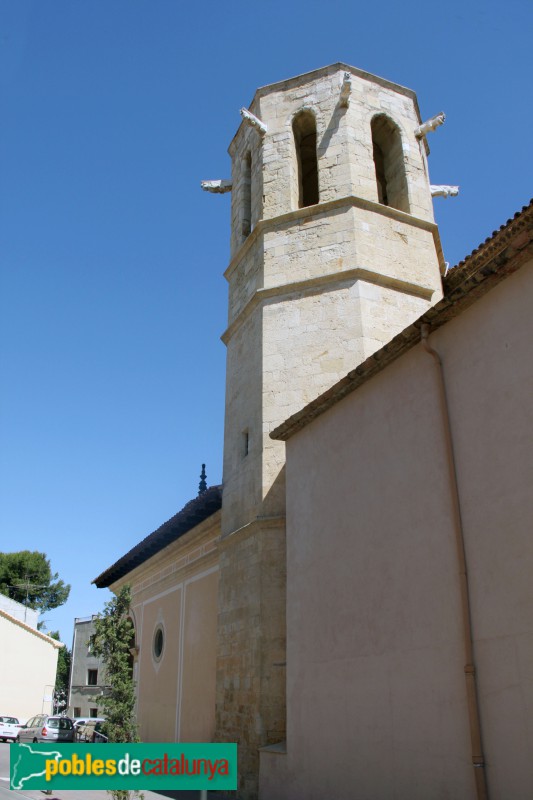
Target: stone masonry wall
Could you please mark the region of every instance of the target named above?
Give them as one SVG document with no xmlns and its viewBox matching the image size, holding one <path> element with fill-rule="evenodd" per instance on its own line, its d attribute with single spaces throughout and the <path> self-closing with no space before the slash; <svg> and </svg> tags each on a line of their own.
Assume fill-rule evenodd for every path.
<svg viewBox="0 0 533 800">
<path fill-rule="evenodd" d="M 238 742 L 239 797 L 257 797 L 259 762 L 258 748 L 285 739 L 285 530 L 283 520 L 263 525 L 257 523 L 245 534 L 238 533 L 221 543 L 220 568 L 226 580 L 220 585 L 219 600 L 216 718 L 217 726 L 216 741 Z"/>
<path fill-rule="evenodd" d="M 424 147 L 413 134 L 421 121 L 413 92 L 341 64 L 258 90 L 249 110 L 268 126 L 265 134 L 243 122 L 229 148 L 233 166 L 231 260 L 225 275 L 229 284 L 228 328 L 223 337 L 227 347 L 227 375 L 217 663 L 217 739 L 239 742 L 240 797 L 257 797 L 258 747 L 281 741 L 285 735 L 285 444 L 269 439 L 271 430 L 329 387 L 407 325 L 441 295 L 440 273 L 443 260 L 433 213 Z M 379 204 L 372 140 L 372 119 L 377 115 L 387 115 L 400 132 L 402 157 L 396 167 L 405 169 L 409 213 Z M 300 111 L 310 111 L 316 119 L 319 204 L 299 209 L 298 165 L 292 123 Z M 348 109 L 340 106 L 340 92 L 345 71 L 350 72 L 352 88 Z M 251 216 L 250 230 L 245 229 L 247 216 Z M 242 448 L 247 435 L 248 453 Z"/>
</svg>

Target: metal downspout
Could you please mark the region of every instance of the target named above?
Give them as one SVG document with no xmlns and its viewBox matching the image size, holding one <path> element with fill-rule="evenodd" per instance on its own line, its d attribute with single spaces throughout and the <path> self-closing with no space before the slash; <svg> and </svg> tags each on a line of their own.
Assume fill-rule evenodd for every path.
<svg viewBox="0 0 533 800">
<path fill-rule="evenodd" d="M 428 340 L 430 325 L 421 324 L 421 342 L 426 351 L 433 359 L 437 369 L 439 401 L 443 426 L 452 503 L 452 516 L 455 535 L 456 551 L 459 572 L 465 661 L 464 671 L 465 675 L 471 743 L 471 752 L 478 800 L 488 800 L 488 791 L 483 753 L 475 668 L 474 662 L 471 611 L 463 529 L 458 488 L 457 476 L 443 367 L 440 356 L 430 345 Z"/>
</svg>

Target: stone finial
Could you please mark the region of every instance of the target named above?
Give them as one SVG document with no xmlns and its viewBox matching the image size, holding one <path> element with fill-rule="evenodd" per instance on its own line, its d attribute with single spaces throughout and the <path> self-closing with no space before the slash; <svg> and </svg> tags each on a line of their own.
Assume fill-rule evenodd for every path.
<svg viewBox="0 0 533 800">
<path fill-rule="evenodd" d="M 229 192 L 232 190 L 232 180 L 227 180 L 222 179 L 220 180 L 207 180 L 201 182 L 201 188 L 205 191 L 213 193 L 221 193 L 221 194 Z"/>
<path fill-rule="evenodd" d="M 440 112 L 440 113 L 434 116 L 425 122 L 415 129 L 415 137 L 420 138 L 425 137 L 427 133 L 432 132 L 438 127 L 444 123 L 446 118 L 444 112 Z"/>
<path fill-rule="evenodd" d="M 352 90 L 351 77 L 350 73 L 345 72 L 343 77 L 343 81 L 341 86 L 340 101 L 340 106 L 348 108 L 349 104 L 351 91 Z"/>
<path fill-rule="evenodd" d="M 252 127 L 256 128 L 263 136 L 267 131 L 267 125 L 264 123 L 257 117 L 245 108 L 244 107 L 240 109 L 241 118 L 242 116 L 244 122 Z"/>
<path fill-rule="evenodd" d="M 459 186 L 449 185 L 430 185 L 431 195 L 433 198 L 438 196 L 446 198 L 452 196 L 457 196 L 459 193 Z"/>
<path fill-rule="evenodd" d="M 201 471 L 199 487 L 198 495 L 202 494 L 203 492 L 207 490 L 206 475 L 205 468 L 205 464 L 202 464 L 202 471 Z"/>
</svg>

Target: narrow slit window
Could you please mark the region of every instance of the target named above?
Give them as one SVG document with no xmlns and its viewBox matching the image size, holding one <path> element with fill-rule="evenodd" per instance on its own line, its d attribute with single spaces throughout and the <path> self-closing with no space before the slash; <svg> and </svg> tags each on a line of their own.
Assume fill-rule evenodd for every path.
<svg viewBox="0 0 533 800">
<path fill-rule="evenodd" d="M 373 153 L 376 175 L 378 198 L 378 203 L 389 206 L 387 191 L 387 184 L 384 165 L 385 161 L 382 149 L 376 141 L 373 141 Z"/>
<path fill-rule="evenodd" d="M 302 111 L 294 118 L 293 129 L 298 169 L 298 195 L 300 208 L 313 205 L 319 203 L 319 187 L 316 122 L 313 114 L 309 111 Z"/>
<path fill-rule="evenodd" d="M 247 430 L 243 431 L 243 457 L 247 456 L 249 452 L 249 432 L 250 431 Z"/>
<path fill-rule="evenodd" d="M 409 200 L 402 142 L 400 130 L 394 122 L 385 115 L 381 114 L 372 119 L 372 135 L 373 155 L 377 187 L 378 203 L 409 213 Z"/>
<path fill-rule="evenodd" d="M 242 206 L 243 204 L 242 225 L 242 234 L 244 240 L 251 233 L 252 201 L 252 157 L 250 152 L 248 152 L 243 163 Z"/>
</svg>

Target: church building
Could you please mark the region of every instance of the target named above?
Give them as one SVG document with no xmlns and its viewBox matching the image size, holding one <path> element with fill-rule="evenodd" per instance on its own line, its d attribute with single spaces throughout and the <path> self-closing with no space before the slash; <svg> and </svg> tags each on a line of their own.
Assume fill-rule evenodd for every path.
<svg viewBox="0 0 533 800">
<path fill-rule="evenodd" d="M 203 476 L 198 496 L 94 580 L 98 587 L 131 585 L 138 720 L 143 741 L 231 741 L 239 744 L 239 797 L 284 800 L 419 798 L 525 798 L 533 795 L 533 681 L 532 403 L 533 373 L 530 356 L 533 247 L 533 206 L 526 208 L 455 269 L 447 271 L 433 214 L 433 196 L 457 193 L 457 187 L 430 185 L 428 136 L 444 121 L 443 113 L 424 122 L 413 91 L 347 65 L 337 64 L 258 89 L 230 146 L 232 178 L 203 182 L 206 191 L 232 193 L 228 326 L 222 337 L 227 349 L 223 484 L 207 488 Z"/>
</svg>

